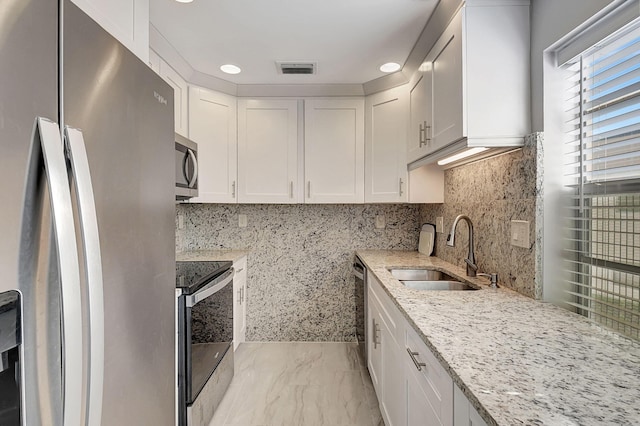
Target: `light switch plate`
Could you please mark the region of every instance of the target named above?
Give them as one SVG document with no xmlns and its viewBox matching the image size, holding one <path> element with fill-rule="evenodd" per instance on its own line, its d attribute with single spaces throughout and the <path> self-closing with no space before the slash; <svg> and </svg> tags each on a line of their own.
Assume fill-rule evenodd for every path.
<svg viewBox="0 0 640 426">
<path fill-rule="evenodd" d="M 444 232 L 443 217 L 436 217 L 436 232 L 438 233 L 442 233 Z"/>
<path fill-rule="evenodd" d="M 386 223 L 385 216 L 383 215 L 376 215 L 375 220 L 375 228 L 378 229 L 383 229 L 386 227 Z"/>
<path fill-rule="evenodd" d="M 238 226 L 241 228 L 246 228 L 247 226 L 247 215 L 245 214 L 239 214 L 238 217 Z"/>
<path fill-rule="evenodd" d="M 530 247 L 529 230 L 529 221 L 515 220 L 511 220 L 511 245 L 519 247 L 528 248 Z"/>
</svg>

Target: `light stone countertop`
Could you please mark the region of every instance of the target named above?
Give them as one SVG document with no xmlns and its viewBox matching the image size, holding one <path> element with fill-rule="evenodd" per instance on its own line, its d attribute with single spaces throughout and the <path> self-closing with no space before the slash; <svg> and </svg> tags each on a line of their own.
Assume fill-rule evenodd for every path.
<svg viewBox="0 0 640 426">
<path fill-rule="evenodd" d="M 235 262 L 243 257 L 247 256 L 251 250 L 196 250 L 190 251 L 176 252 L 176 261 L 230 261 Z"/>
<path fill-rule="evenodd" d="M 464 270 L 434 257 L 429 257 L 414 251 L 358 250 L 357 254 L 376 277 L 402 313 L 439 360 L 488 424 L 509 425 L 640 425 L 640 345 L 603 329 L 586 318 L 550 304 L 534 300 L 507 289 L 490 289 L 486 279 L 468 279 Z M 406 288 L 388 272 L 389 267 L 427 267 L 443 271 L 462 280 L 482 286 L 479 291 L 422 291 Z"/>
</svg>

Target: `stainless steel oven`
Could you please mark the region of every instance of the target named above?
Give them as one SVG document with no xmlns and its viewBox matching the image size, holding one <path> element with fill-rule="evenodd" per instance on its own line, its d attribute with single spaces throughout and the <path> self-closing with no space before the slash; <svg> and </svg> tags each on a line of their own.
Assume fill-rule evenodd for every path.
<svg viewBox="0 0 640 426">
<path fill-rule="evenodd" d="M 196 402 L 206 405 L 218 406 L 219 401 L 197 401 L 201 394 L 206 399 L 213 395 L 217 395 L 221 398 L 233 376 L 233 328 L 233 276 L 234 272 L 231 262 L 192 261 L 188 262 L 176 262 L 176 285 L 181 291 L 178 301 L 178 334 L 177 339 L 178 351 L 178 408 L 179 426 L 188 425 L 189 410 Z M 205 391 L 210 380 L 218 387 L 215 391 Z M 224 361 L 225 365 L 219 368 Z"/>
<path fill-rule="evenodd" d="M 190 198 L 198 196 L 198 172 L 197 149 L 197 144 L 194 142 L 176 133 L 175 136 L 175 185 L 176 200 L 186 200 Z"/>
</svg>

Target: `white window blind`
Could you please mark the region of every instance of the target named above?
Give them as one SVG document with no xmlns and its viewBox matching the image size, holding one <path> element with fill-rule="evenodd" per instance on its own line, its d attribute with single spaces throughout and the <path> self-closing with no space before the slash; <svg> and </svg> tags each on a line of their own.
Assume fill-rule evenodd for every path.
<svg viewBox="0 0 640 426">
<path fill-rule="evenodd" d="M 637 22 L 610 36 L 563 66 L 567 73 L 564 166 L 564 185 L 568 195 L 565 221 L 565 271 L 569 280 L 565 302 L 579 313 L 589 317 L 634 339 L 640 339 L 640 29 Z"/>
</svg>

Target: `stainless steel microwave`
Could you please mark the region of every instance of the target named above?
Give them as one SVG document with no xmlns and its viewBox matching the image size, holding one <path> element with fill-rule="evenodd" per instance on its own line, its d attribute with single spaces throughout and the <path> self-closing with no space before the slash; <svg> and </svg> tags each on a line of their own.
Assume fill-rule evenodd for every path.
<svg viewBox="0 0 640 426">
<path fill-rule="evenodd" d="M 176 181 L 176 200 L 183 201 L 198 196 L 198 172 L 197 149 L 197 144 L 194 142 L 176 133 L 175 136 L 175 159 Z"/>
</svg>

